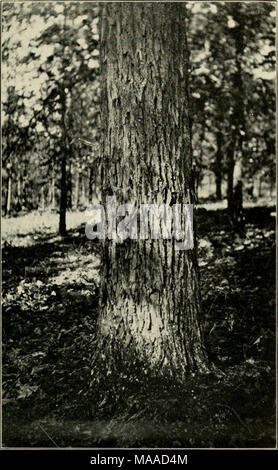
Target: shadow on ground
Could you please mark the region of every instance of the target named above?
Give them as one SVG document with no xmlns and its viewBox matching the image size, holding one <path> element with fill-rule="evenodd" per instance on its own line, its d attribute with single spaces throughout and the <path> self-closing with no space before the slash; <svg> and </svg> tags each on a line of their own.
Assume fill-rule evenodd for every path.
<svg viewBox="0 0 278 470">
<path fill-rule="evenodd" d="M 91 362 L 98 310 L 98 289 L 101 270 L 99 259 L 101 243 L 86 240 L 83 226 L 73 230 L 63 239 L 52 234 L 29 234 L 28 246 L 13 246 L 12 239 L 3 249 L 3 445 L 14 447 L 109 447 L 275 447 L 275 218 L 271 215 L 275 208 L 259 207 L 244 209 L 245 227 L 241 233 L 235 233 L 224 210 L 197 210 L 203 315 L 205 341 L 210 358 L 223 374 L 188 378 L 184 384 L 155 381 L 151 383 L 125 384 L 125 392 L 119 396 L 104 388 L 102 401 L 96 401 L 88 388 L 91 378 Z"/>
</svg>

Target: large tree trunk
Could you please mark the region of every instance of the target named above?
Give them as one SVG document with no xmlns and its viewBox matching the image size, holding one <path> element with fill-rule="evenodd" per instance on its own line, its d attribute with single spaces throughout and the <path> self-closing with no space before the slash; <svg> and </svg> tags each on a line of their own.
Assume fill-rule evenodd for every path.
<svg viewBox="0 0 278 470">
<path fill-rule="evenodd" d="M 137 205 L 144 203 L 191 203 L 193 197 L 191 173 L 191 141 L 189 121 L 188 78 L 188 53 L 185 26 L 185 4 L 175 3 L 103 3 L 102 32 L 102 64 L 105 75 L 105 85 L 102 109 L 103 127 L 106 131 L 102 145 L 102 202 L 106 202 L 107 195 L 116 195 L 118 204 L 128 202 Z M 180 375 L 191 370 L 207 370 L 207 358 L 203 345 L 199 322 L 200 316 L 200 293 L 199 289 L 196 250 L 175 251 L 174 240 L 137 240 L 118 242 L 106 239 L 103 257 L 104 275 L 102 290 L 102 309 L 99 321 L 99 330 L 103 353 L 111 363 L 118 347 L 125 356 L 129 351 L 135 354 L 153 370 L 172 374 L 178 371 Z"/>
</svg>

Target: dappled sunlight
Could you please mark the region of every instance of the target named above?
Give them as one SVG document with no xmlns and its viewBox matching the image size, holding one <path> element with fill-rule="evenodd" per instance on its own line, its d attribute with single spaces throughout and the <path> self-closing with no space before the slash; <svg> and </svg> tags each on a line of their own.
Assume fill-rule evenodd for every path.
<svg viewBox="0 0 278 470">
<path fill-rule="evenodd" d="M 166 449 L 221 448 L 272 448 L 276 442 L 276 368 L 275 265 L 276 243 L 275 32 L 275 2 L 66 2 L 26 2 L 3 2 L 2 15 L 2 327 L 2 407 L 3 447 L 60 448 L 154 448 Z"/>
</svg>

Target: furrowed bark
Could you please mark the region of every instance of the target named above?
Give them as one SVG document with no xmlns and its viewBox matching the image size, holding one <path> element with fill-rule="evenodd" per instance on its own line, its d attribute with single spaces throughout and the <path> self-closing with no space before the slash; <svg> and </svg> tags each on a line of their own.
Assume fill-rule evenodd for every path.
<svg viewBox="0 0 278 470">
<path fill-rule="evenodd" d="M 125 203 L 135 204 L 138 209 L 140 204 L 191 203 L 194 199 L 191 171 L 191 142 L 189 118 L 188 75 L 188 54 L 184 5 L 177 3 L 134 3 L 103 3 L 101 39 L 101 60 L 105 79 L 104 83 L 102 105 L 102 125 L 105 133 L 102 145 L 102 201 L 105 206 L 108 195 L 116 196 L 118 204 Z M 175 251 L 174 240 L 127 240 L 121 243 L 105 239 L 103 257 L 103 279 L 99 325 L 99 337 L 103 355 L 112 362 L 118 347 L 125 356 L 131 350 L 154 371 L 185 374 L 189 370 L 207 370 L 208 363 L 200 328 L 200 300 L 196 248 L 185 251 Z"/>
</svg>

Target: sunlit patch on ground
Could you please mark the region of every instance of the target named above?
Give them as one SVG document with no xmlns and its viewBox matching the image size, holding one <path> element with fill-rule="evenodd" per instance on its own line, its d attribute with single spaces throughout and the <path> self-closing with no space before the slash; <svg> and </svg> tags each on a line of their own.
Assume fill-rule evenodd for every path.
<svg viewBox="0 0 278 470">
<path fill-rule="evenodd" d="M 98 313 L 98 293 L 101 268 L 99 263 L 100 245 L 85 238 L 84 229 L 82 213 L 72 218 L 72 229 L 65 239 L 55 236 L 55 215 L 52 225 L 42 217 L 40 228 L 36 228 L 36 217 L 29 217 L 33 221 L 28 228 L 20 223 L 20 217 L 8 220 L 5 235 L 9 241 L 3 248 L 3 422 L 4 445 L 60 447 L 67 446 L 164 447 L 273 447 L 275 439 L 275 219 L 271 214 L 273 207 L 250 207 L 245 210 L 246 223 L 244 233 L 233 233 L 223 210 L 216 209 L 197 212 L 199 239 L 199 259 L 203 305 L 203 322 L 206 346 L 211 360 L 224 375 L 189 379 L 186 384 L 176 386 L 173 382 L 155 383 L 143 382 L 140 376 L 132 380 L 120 371 L 103 389 L 101 399 L 94 399 L 88 385 L 92 379 L 91 361 Z M 41 228 L 48 224 L 51 228 L 47 237 Z M 32 233 L 30 244 L 21 244 L 29 235 L 29 229 Z"/>
</svg>

